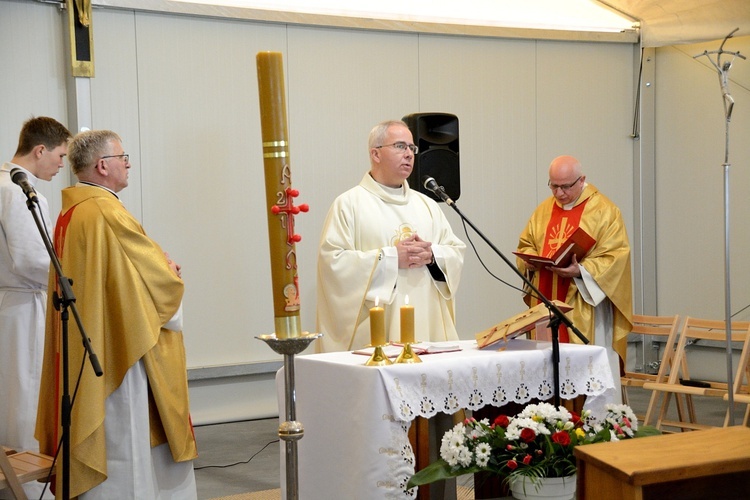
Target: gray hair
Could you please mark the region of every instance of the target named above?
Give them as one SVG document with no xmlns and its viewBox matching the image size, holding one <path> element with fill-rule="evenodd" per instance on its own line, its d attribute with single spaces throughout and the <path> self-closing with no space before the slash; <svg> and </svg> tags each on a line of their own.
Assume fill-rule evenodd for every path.
<svg viewBox="0 0 750 500">
<path fill-rule="evenodd" d="M 70 143 L 68 149 L 68 157 L 73 173 L 77 175 L 95 164 L 101 156 L 104 156 L 112 152 L 112 141 L 121 141 L 120 136 L 115 132 L 108 130 L 90 130 L 79 133 L 75 136 Z"/>
<path fill-rule="evenodd" d="M 368 142 L 368 149 L 371 149 L 375 147 L 382 146 L 389 128 L 393 126 L 402 126 L 408 128 L 407 124 L 401 120 L 387 120 L 376 125 L 370 132 Z"/>
</svg>

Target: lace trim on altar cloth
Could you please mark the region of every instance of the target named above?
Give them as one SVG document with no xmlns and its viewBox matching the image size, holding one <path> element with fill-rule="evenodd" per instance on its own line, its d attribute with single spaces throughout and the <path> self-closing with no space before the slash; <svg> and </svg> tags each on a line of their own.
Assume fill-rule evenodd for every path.
<svg viewBox="0 0 750 500">
<path fill-rule="evenodd" d="M 486 405 L 501 406 L 511 402 L 526 403 L 533 399 L 547 400 L 553 397 L 553 373 L 550 356 L 545 356 L 542 350 L 522 357 L 512 355 L 499 361 L 497 357 L 467 357 L 465 365 L 444 370 L 435 365 L 411 365 L 412 373 L 381 372 L 393 413 L 399 420 L 410 421 L 418 416 L 429 418 L 440 412 L 451 414 L 460 409 L 476 410 Z M 560 398 L 571 399 L 581 395 L 588 395 L 587 407 L 594 411 L 605 404 L 595 398 L 615 390 L 605 350 L 596 353 L 577 351 L 572 353 L 564 352 L 561 347 L 560 380 Z M 408 379 L 417 376 L 417 381 Z"/>
<path fill-rule="evenodd" d="M 408 438 L 410 423 L 398 420 L 394 415 L 384 414 L 383 419 L 389 421 L 390 431 L 390 442 L 383 444 L 378 451 L 380 455 L 385 455 L 388 466 L 388 477 L 378 480 L 375 486 L 378 492 L 378 497 L 386 499 L 401 499 L 416 498 L 417 488 L 407 491 L 406 484 L 415 471 L 415 456 Z"/>
</svg>

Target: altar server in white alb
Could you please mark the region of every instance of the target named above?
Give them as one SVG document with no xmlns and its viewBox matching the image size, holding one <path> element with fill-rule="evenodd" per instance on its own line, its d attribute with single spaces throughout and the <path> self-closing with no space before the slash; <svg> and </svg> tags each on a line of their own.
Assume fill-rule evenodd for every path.
<svg viewBox="0 0 750 500">
<path fill-rule="evenodd" d="M 50 258 L 27 202 L 27 197 L 20 186 L 13 184 L 11 172 L 24 177 L 33 188 L 39 180 L 50 181 L 62 167 L 71 134 L 64 125 L 50 117 L 32 117 L 23 124 L 14 158 L 0 168 L 0 444 L 19 450 L 38 450 L 39 446 L 34 436 L 43 353 L 46 297 Z M 47 200 L 42 193 L 37 193 L 36 209 L 50 233 L 52 229 Z M 44 485 L 34 482 L 25 484 L 24 488 L 29 498 L 38 498 Z"/>
<path fill-rule="evenodd" d="M 407 180 L 412 170 L 418 150 L 408 126 L 403 121 L 387 121 L 374 126 L 369 137 L 370 170 L 358 185 L 337 197 L 330 209 L 323 228 L 318 256 L 317 305 L 318 331 L 324 334 L 318 342 L 318 352 L 355 350 L 370 344 L 369 310 L 377 302 L 385 308 L 387 338 L 391 341 L 400 341 L 400 308 L 407 300 L 415 309 L 415 341 L 444 341 L 457 340 L 454 299 L 461 275 L 465 244 L 455 236 L 442 210 L 435 201 L 409 187 Z"/>
</svg>

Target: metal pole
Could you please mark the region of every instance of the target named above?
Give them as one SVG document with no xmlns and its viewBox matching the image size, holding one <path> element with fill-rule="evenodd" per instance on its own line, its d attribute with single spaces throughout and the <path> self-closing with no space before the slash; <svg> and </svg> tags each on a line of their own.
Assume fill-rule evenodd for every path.
<svg viewBox="0 0 750 500">
<path fill-rule="evenodd" d="M 730 212 L 729 195 L 729 171 L 730 167 L 729 158 L 729 126 L 734 105 L 734 101 L 729 91 L 728 84 L 728 73 L 736 57 L 747 59 L 738 52 L 730 52 L 723 49 L 726 42 L 740 28 L 736 28 L 725 38 L 717 51 L 705 51 L 694 58 L 706 56 L 718 72 L 725 114 L 725 154 L 723 166 L 724 174 L 724 204 L 725 252 L 724 258 L 725 264 L 725 321 L 726 343 L 727 386 L 728 394 L 728 425 L 734 425 L 734 385 L 732 363 L 731 291 L 730 278 L 730 231 L 729 216 Z M 722 57 L 725 53 L 733 56 L 731 61 L 722 62 Z M 716 54 L 716 61 L 712 60 L 709 54 Z"/>
<path fill-rule="evenodd" d="M 298 463 L 297 442 L 304 436 L 304 429 L 301 422 L 296 421 L 296 400 L 294 368 L 294 356 L 305 350 L 311 342 L 323 335 L 319 333 L 310 334 L 304 331 L 303 336 L 283 338 L 277 338 L 275 334 L 256 336 L 263 341 L 277 353 L 284 355 L 285 405 L 285 414 L 286 420 L 279 425 L 278 436 L 285 444 L 286 492 L 286 500 L 297 500 L 299 496 Z"/>
</svg>

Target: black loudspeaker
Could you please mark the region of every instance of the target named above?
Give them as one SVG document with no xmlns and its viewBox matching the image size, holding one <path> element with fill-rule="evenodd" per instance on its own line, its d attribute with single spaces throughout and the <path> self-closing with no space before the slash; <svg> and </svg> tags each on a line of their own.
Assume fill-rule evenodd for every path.
<svg viewBox="0 0 750 500">
<path fill-rule="evenodd" d="M 457 200 L 460 195 L 459 148 L 459 128 L 458 119 L 455 115 L 444 113 L 415 113 L 404 116 L 402 120 L 407 124 L 419 149 L 414 161 L 414 168 L 408 179 L 410 188 L 417 190 L 437 201 L 442 201 L 424 187 L 423 177 L 428 176 L 433 177 L 439 185 L 443 186 L 449 197 L 453 200 Z"/>
</svg>

